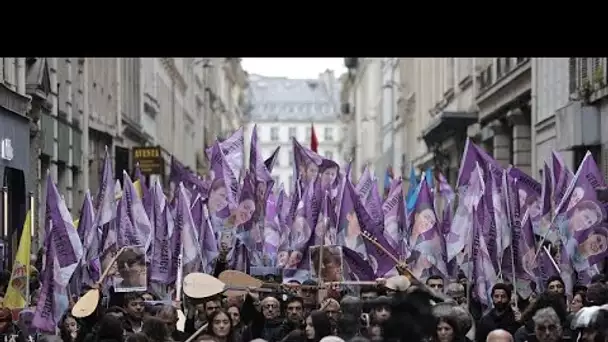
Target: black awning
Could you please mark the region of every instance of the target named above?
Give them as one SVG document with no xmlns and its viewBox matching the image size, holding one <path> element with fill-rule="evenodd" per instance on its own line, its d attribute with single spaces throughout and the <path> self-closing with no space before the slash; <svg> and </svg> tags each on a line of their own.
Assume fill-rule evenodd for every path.
<svg viewBox="0 0 608 342">
<path fill-rule="evenodd" d="M 468 126 L 477 122 L 478 120 L 478 112 L 442 112 L 436 116 L 429 126 L 422 132 L 422 136 L 428 148 L 431 149 L 440 144 L 449 138 L 455 135 L 465 134 Z"/>
</svg>

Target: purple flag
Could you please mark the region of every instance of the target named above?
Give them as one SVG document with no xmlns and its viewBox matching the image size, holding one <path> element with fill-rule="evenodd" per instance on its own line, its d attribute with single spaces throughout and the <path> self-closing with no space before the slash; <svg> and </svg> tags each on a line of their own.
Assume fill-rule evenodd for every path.
<svg viewBox="0 0 608 342">
<path fill-rule="evenodd" d="M 274 194 L 270 194 L 266 207 L 265 224 L 263 230 L 264 239 L 263 248 L 263 257 L 269 261 L 271 265 L 275 265 L 279 246 L 281 238 L 281 229 L 278 212 L 277 203 L 277 199 Z"/>
<path fill-rule="evenodd" d="M 208 208 L 211 216 L 220 215 L 220 212 L 227 211 L 236 207 L 237 203 L 239 184 L 236 174 L 232 172 L 228 163 L 227 162 L 218 142 L 216 142 L 212 147 L 212 159 L 210 159 L 212 177 L 213 181 L 212 181 L 208 196 Z"/>
<path fill-rule="evenodd" d="M 283 184 L 281 184 L 279 190 L 276 201 L 277 212 L 277 216 L 279 221 L 280 229 L 280 236 L 278 248 L 278 251 L 286 251 L 289 249 L 290 229 L 287 223 L 286 218 L 289 214 L 290 203 L 290 199 L 284 189 Z"/>
<path fill-rule="evenodd" d="M 266 167 L 262 157 L 260 148 L 258 146 L 257 126 L 254 126 L 251 137 L 250 158 L 250 167 L 249 171 L 253 176 L 254 187 L 256 196 L 255 195 L 256 208 L 254 214 L 253 220 L 263 222 L 265 218 L 266 202 L 274 184 L 274 181 L 269 170 Z"/>
<path fill-rule="evenodd" d="M 123 172 L 124 191 L 123 198 L 127 200 L 124 202 L 126 211 L 133 227 L 133 232 L 135 240 L 131 242 L 139 241 L 139 243 L 135 243 L 131 245 L 144 245 L 146 250 L 148 252 L 152 237 L 152 226 L 144 207 L 142 201 L 139 197 L 129 176 L 124 170 Z"/>
<path fill-rule="evenodd" d="M 369 165 L 366 165 L 360 178 L 356 186 L 356 191 L 360 198 L 364 199 L 368 198 L 369 194 L 372 189 L 372 185 L 375 181 L 373 176 L 369 169 Z"/>
<path fill-rule="evenodd" d="M 221 151 L 232 174 L 238 179 L 242 176 L 240 174 L 243 169 L 244 137 L 244 129 L 241 127 L 225 140 L 218 142 Z M 205 151 L 209 160 L 215 159 L 214 155 L 216 152 L 213 147 L 209 147 Z"/>
<path fill-rule="evenodd" d="M 368 262 L 363 259 L 360 254 L 346 247 L 342 247 L 344 266 L 346 266 L 344 271 L 346 276 L 351 280 L 356 281 L 371 281 L 375 280 L 375 274 L 373 269 Z"/>
<path fill-rule="evenodd" d="M 519 196 L 520 206 L 522 211 L 529 210 L 529 215 L 536 234 L 540 235 L 538 230 L 541 217 L 541 201 L 542 185 L 524 172 L 512 166 L 508 171 L 510 176 L 518 180 L 519 188 Z"/>
<path fill-rule="evenodd" d="M 382 206 L 384 221 L 384 225 L 383 234 L 390 245 L 397 251 L 399 251 L 401 243 L 400 244 L 401 239 L 404 234 L 403 227 L 405 227 L 405 222 L 403 221 L 405 217 L 404 213 L 405 209 L 404 204 L 404 198 L 401 178 L 399 178 L 397 184 L 392 188 Z M 400 258 L 402 255 L 398 255 Z"/>
<path fill-rule="evenodd" d="M 556 210 L 556 215 L 553 221 L 553 226 L 559 229 L 559 233 L 566 252 L 570 259 L 575 271 L 580 272 L 592 269 L 592 273 L 599 273 L 598 265 L 608 254 L 608 230 L 607 217 L 603 203 L 597 199 L 596 188 L 607 186 L 604 178 L 590 152 L 587 152 L 564 197 Z"/>
<path fill-rule="evenodd" d="M 556 207 L 559 204 L 565 195 L 567 189 L 571 183 L 574 177 L 573 172 L 566 166 L 561 157 L 557 152 L 553 151 L 552 154 L 552 167 L 553 165 L 552 181 L 554 185 L 553 190 L 553 202 Z"/>
<path fill-rule="evenodd" d="M 47 177 L 46 210 L 45 231 L 50 232 L 45 241 L 46 248 L 45 259 L 46 266 L 44 272 L 40 298 L 37 305 L 32 325 L 44 332 L 55 332 L 57 325 L 68 306 L 67 289 L 71 278 L 82 258 L 84 253 L 78 233 L 73 225 L 71 216 L 49 173 Z"/>
<path fill-rule="evenodd" d="M 542 190 L 540 201 L 541 207 L 541 212 L 538 227 L 536 230 L 537 234 L 552 242 L 557 242 L 558 237 L 554 230 L 551 230 L 551 224 L 553 217 L 554 208 L 553 195 L 553 182 L 550 169 L 545 161 L 543 169 Z M 555 232 L 552 234 L 549 232 Z"/>
<path fill-rule="evenodd" d="M 516 286 L 518 294 L 524 298 L 528 298 L 532 292 L 531 285 L 536 278 L 535 240 L 531 222 L 527 214 L 522 218 L 521 208 L 519 204 L 518 187 L 517 181 L 506 172 L 504 172 L 502 182 L 502 196 L 505 200 L 507 211 L 507 217 L 508 227 L 510 228 L 512 241 L 504 255 L 509 257 L 503 259 L 503 274 L 510 274 L 512 283 Z"/>
<path fill-rule="evenodd" d="M 192 272 L 200 272 L 202 265 L 202 260 L 200 252 L 198 233 L 193 221 L 190 209 L 191 205 L 186 193 L 183 183 L 180 183 L 178 190 L 178 199 L 175 219 L 174 234 L 179 228 L 180 236 L 180 240 L 175 242 L 173 250 L 182 256 L 183 277 Z"/>
<path fill-rule="evenodd" d="M 396 259 L 398 253 L 392 248 L 384 236 L 382 226 L 380 226 L 372 219 L 356 194 L 354 187 L 350 181 L 346 181 L 343 191 L 338 225 L 344 225 L 338 231 L 346 242 L 346 248 L 350 245 L 354 246 L 353 250 L 363 255 L 367 254 L 368 261 L 374 270 L 377 276 L 383 276 L 395 266 L 395 261 L 381 249 L 377 246 L 379 245 Z M 376 241 L 376 243 L 371 243 L 370 238 Z M 369 237 L 365 238 L 363 234 Z"/>
<path fill-rule="evenodd" d="M 94 246 L 96 239 L 102 248 L 98 253 L 98 258 L 107 253 L 106 245 L 111 245 L 116 243 L 115 226 L 116 216 L 115 185 L 112 170 L 112 161 L 106 147 L 104 162 L 99 190 L 95 203 L 95 220 L 94 229 L 86 232 L 84 237 L 85 245 L 89 245 Z M 101 263 L 103 271 L 104 263 Z M 91 252 L 95 252 L 92 248 Z M 108 243 L 105 242 L 110 239 Z M 99 279 L 92 279 L 96 281 Z"/>
<path fill-rule="evenodd" d="M 414 216 L 412 228 L 412 233 L 410 237 L 410 245 L 412 249 L 412 255 L 417 254 L 412 271 L 417 278 L 425 278 L 437 272 L 444 277 L 448 276 L 446 263 L 445 242 L 443 235 L 440 230 L 439 223 L 436 217 L 432 197 L 431 190 L 427 182 L 423 179 L 420 184 L 420 188 L 413 214 Z"/>
<path fill-rule="evenodd" d="M 300 191 L 304 190 L 303 185 L 307 185 L 316 179 L 319 174 L 319 167 L 324 159 L 312 150 L 302 146 L 295 138 L 292 138 L 294 165 L 294 182 L 300 184 Z"/>
<path fill-rule="evenodd" d="M 447 260 L 451 261 L 456 257 L 458 266 L 467 274 L 469 274 L 470 261 L 472 260 L 470 256 L 470 248 L 466 248 L 471 245 L 472 229 L 473 223 L 476 218 L 473 214 L 473 208 L 477 206 L 484 192 L 482 169 L 477 165 L 474 169 L 475 171 L 469 179 L 469 184 L 459 187 L 459 202 L 452 222 L 450 231 L 446 238 Z"/>
<path fill-rule="evenodd" d="M 486 243 L 489 256 L 495 269 L 501 274 L 502 251 L 501 246 L 503 240 L 502 237 L 502 229 L 499 230 L 496 218 L 498 210 L 499 215 L 503 221 L 502 223 L 506 223 L 506 219 L 500 198 L 497 188 L 497 182 L 494 177 L 493 173 L 488 173 L 484 185 L 485 191 L 480 203 L 483 203 L 485 209 L 487 214 L 483 216 L 485 220 L 482 224 L 482 230 Z M 506 227 L 504 232 L 508 233 Z M 510 240 L 510 236 L 506 239 Z"/>
<path fill-rule="evenodd" d="M 209 214 L 206 206 L 200 197 L 194 203 L 191 211 L 194 224 L 197 229 L 198 235 L 199 236 L 198 243 L 201 249 L 201 253 L 203 272 L 211 274 L 213 271 L 213 262 L 219 253 L 218 248 L 218 242 L 210 222 Z"/>
<path fill-rule="evenodd" d="M 152 243 L 151 250 L 152 258 L 149 267 L 151 281 L 166 285 L 170 284 L 171 277 L 174 257 L 170 247 L 173 230 L 173 220 L 164 195 L 160 182 L 155 182 L 152 192 L 152 218 L 154 226 L 154 239 Z"/>
<path fill-rule="evenodd" d="M 477 298 L 484 307 L 490 307 L 492 303 L 491 296 L 491 290 L 497 281 L 497 276 L 496 271 L 492 264 L 482 229 L 482 222 L 488 221 L 484 216 L 489 215 L 480 202 L 479 207 L 474 210 L 474 214 L 476 218 L 474 221 L 473 230 L 474 235 L 472 252 L 473 266 L 472 278 L 470 281 L 476 285 L 473 295 Z"/>
<path fill-rule="evenodd" d="M 81 282 L 90 286 L 96 282 L 101 277 L 101 266 L 99 258 L 99 254 L 101 249 L 101 245 L 100 238 L 97 227 L 95 227 L 95 216 L 91 196 L 89 190 L 85 194 L 78 226 L 78 232 L 84 248 L 84 256 L 81 263 Z"/>
<path fill-rule="evenodd" d="M 314 231 L 313 242 L 312 240 L 311 245 L 317 246 L 322 245 L 330 245 L 335 244 L 337 239 L 336 234 L 335 221 L 331 217 L 332 208 L 331 207 L 331 196 L 329 190 L 325 190 L 325 194 L 322 201 L 316 224 Z"/>
<path fill-rule="evenodd" d="M 174 183 L 177 190 L 177 186 L 181 181 L 188 189 L 194 189 L 206 199 L 210 190 L 211 182 L 203 180 L 197 175 L 193 172 L 189 170 L 173 156 L 171 158 L 171 162 L 169 178 L 170 182 Z"/>
<path fill-rule="evenodd" d="M 459 189 L 463 186 L 467 186 L 475 170 L 476 163 L 478 163 L 482 171 L 483 178 L 490 171 L 494 173 L 497 178 L 501 178 L 503 168 L 499 163 L 482 149 L 467 138 L 463 155 L 461 161 L 457 183 L 457 188 Z"/>
<path fill-rule="evenodd" d="M 271 173 L 275 165 L 277 159 L 279 155 L 280 147 L 281 146 L 277 146 L 275 150 L 273 152 L 270 157 L 264 160 L 264 164 L 266 168 Z"/>
</svg>

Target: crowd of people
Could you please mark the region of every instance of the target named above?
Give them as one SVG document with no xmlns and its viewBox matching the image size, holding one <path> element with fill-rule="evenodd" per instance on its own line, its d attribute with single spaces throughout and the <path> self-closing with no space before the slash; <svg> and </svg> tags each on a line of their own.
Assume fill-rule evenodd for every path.
<svg viewBox="0 0 608 342">
<path fill-rule="evenodd" d="M 34 340 L 76 342 L 160 342 L 181 341 L 212 342 L 246 342 L 253 341 L 286 342 L 378 341 L 491 342 L 509 341 L 520 342 L 556 342 L 563 341 L 608 342 L 608 307 L 603 308 L 608 302 L 608 279 L 597 275 L 588 287 L 579 286 L 570 302 L 566 302 L 565 287 L 560 277 L 552 277 L 547 281 L 545 291 L 526 300 L 519 299 L 509 283 L 496 283 L 491 290 L 492 308 L 482 313 L 479 304 L 469 294 L 470 289 L 465 277 L 453 282 L 448 282 L 439 276 L 431 276 L 422 284 L 413 279 L 400 288 L 388 287 L 386 279 L 378 279 L 375 285 L 360 286 L 354 291 L 336 286 L 324 288 L 311 279 L 299 285 L 296 281 L 277 289 L 275 293 L 258 293 L 253 287 L 241 296 L 217 295 L 209 298 L 195 299 L 185 297 L 183 301 L 163 302 L 150 292 L 136 292 L 118 293 L 110 289 L 110 298 L 102 298 L 93 314 L 84 318 L 75 318 L 68 309 L 59 324 L 57 335 L 35 333 L 30 326 L 34 310 L 24 309 L 14 316 L 9 309 L 0 308 L 0 330 L 6 341 L 24 342 Z M 216 277 L 228 267 L 225 258 L 226 253 L 221 253 L 216 262 L 215 271 Z M 178 323 L 178 311 L 185 313 L 185 322 Z M 6 288 L 8 279 L 4 276 L 2 286 Z M 400 273 L 406 274 L 405 266 L 400 266 Z"/>
</svg>

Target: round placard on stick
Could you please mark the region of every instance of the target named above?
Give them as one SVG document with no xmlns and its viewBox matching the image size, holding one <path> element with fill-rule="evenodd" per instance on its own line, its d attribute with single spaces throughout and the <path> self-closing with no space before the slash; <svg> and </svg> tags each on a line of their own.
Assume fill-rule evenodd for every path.
<svg viewBox="0 0 608 342">
<path fill-rule="evenodd" d="M 100 297 L 100 293 L 98 289 L 93 289 L 86 292 L 75 304 L 72 309 L 72 315 L 77 318 L 82 318 L 90 316 L 96 309 L 99 302 Z"/>
<path fill-rule="evenodd" d="M 202 273 L 190 273 L 183 279 L 183 291 L 185 295 L 191 298 L 197 299 L 211 297 L 224 292 L 226 285 L 221 281 L 210 275 Z"/>
<path fill-rule="evenodd" d="M 225 293 L 227 297 L 236 297 L 241 296 L 247 293 L 248 289 L 257 288 L 261 288 L 264 283 L 260 280 L 240 271 L 232 270 L 227 270 L 222 272 L 219 276 L 219 280 L 226 284 L 227 289 Z"/>
<path fill-rule="evenodd" d="M 123 247 L 116 254 L 112 259 L 102 274 L 99 280 L 92 289 L 88 291 L 81 297 L 79 299 L 72 308 L 71 312 L 74 317 L 78 318 L 82 318 L 90 316 L 96 309 L 99 303 L 100 295 L 100 290 L 101 285 L 107 276 L 110 270 L 117 259 L 122 253 L 126 249 Z"/>
</svg>

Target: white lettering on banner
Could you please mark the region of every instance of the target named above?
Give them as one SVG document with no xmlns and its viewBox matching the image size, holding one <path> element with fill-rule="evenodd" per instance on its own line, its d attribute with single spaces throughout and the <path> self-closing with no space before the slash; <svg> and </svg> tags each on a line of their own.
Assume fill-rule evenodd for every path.
<svg viewBox="0 0 608 342">
<path fill-rule="evenodd" d="M 10 139 L 6 138 L 1 141 L 0 148 L 0 154 L 2 159 L 10 161 L 13 159 L 14 155 L 14 151 L 12 146 L 12 142 Z"/>
</svg>

